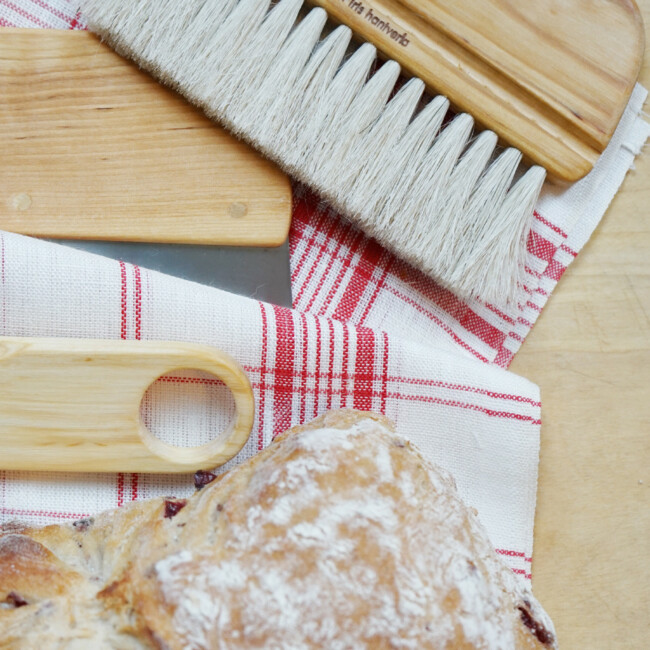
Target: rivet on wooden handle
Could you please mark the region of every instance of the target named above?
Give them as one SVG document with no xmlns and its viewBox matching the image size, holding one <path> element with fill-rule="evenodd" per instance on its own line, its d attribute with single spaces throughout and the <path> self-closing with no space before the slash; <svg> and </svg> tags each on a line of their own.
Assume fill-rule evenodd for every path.
<svg viewBox="0 0 650 650">
<path fill-rule="evenodd" d="M 221 465 L 231 458 L 243 447 L 252 429 L 254 414 L 254 399 L 248 378 L 236 361 L 225 353 L 212 347 L 187 343 L 41 338 L 0 337 L 0 468 L 30 470 L 157 472 L 187 472 Z M 180 448 L 169 445 L 154 437 L 141 422 L 140 403 L 148 387 L 164 373 L 181 369 L 198 369 L 215 375 L 231 390 L 234 399 L 236 414 L 229 428 L 208 444 L 192 448 Z"/>
</svg>

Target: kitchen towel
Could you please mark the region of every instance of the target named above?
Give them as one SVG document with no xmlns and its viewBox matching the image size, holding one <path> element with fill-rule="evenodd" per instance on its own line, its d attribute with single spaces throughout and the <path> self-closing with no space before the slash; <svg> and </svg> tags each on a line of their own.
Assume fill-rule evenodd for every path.
<svg viewBox="0 0 650 650">
<path fill-rule="evenodd" d="M 640 115 L 648 92 L 638 84 L 612 140 L 591 173 L 582 180 L 566 188 L 546 184 L 537 206 L 528 243 L 526 278 L 519 303 L 505 310 L 479 300 L 463 301 L 383 249 L 356 229 L 321 207 L 315 197 L 309 195 L 294 212 L 291 241 L 294 308 L 392 333 L 427 344 L 441 346 L 487 363 L 508 367 L 563 274 L 593 233 L 650 133 L 650 126 Z"/>
<path fill-rule="evenodd" d="M 398 431 L 412 439 L 428 457 L 451 471 L 465 500 L 477 509 L 495 545 L 519 574 L 530 575 L 540 424 L 540 398 L 537 386 L 503 369 L 379 331 L 260 302 L 65 247 L 14 234 L 0 233 L 0 336 L 49 336 L 122 339 L 179 340 L 215 345 L 233 355 L 245 369 L 253 385 L 257 414 L 251 438 L 234 463 L 251 456 L 270 442 L 274 435 L 332 408 L 347 407 L 384 413 L 398 424 Z M 0 520 L 18 519 L 38 524 L 74 520 L 133 500 L 159 495 L 185 496 L 193 491 L 192 476 L 42 473 L 7 471 L 0 474 Z M 153 433 L 172 445 L 202 444 L 223 426 L 228 415 L 227 391 L 209 376 L 194 372 L 173 373 L 154 384 L 143 405 L 143 416 Z"/>
<path fill-rule="evenodd" d="M 649 132 L 639 115 L 646 92 L 638 86 L 610 147 L 590 177 L 563 192 L 547 187 L 538 207 L 529 243 L 528 278 L 521 302 L 506 313 L 478 300 L 464 302 L 401 262 L 323 206 L 317 197 L 298 189 L 290 240 L 295 311 L 286 310 L 154 273 L 140 268 L 7 233 L 0 234 L 0 335 L 78 336 L 82 337 L 186 340 L 216 345 L 232 353 L 245 367 L 253 383 L 258 409 L 252 438 L 236 462 L 255 453 L 286 427 L 308 420 L 327 409 L 345 406 L 383 412 L 431 458 L 453 472 L 464 498 L 478 510 L 494 544 L 516 572 L 530 578 L 540 426 L 540 393 L 535 385 L 498 367 L 507 367 L 561 275 L 591 234 Z M 19 519 L 39 524 L 79 518 L 110 507 L 159 494 L 184 495 L 192 491 L 192 477 L 5 472 L 0 475 L 0 521 Z M 202 444 L 228 419 L 228 395 L 211 377 L 186 371 L 167 376 L 154 385 L 143 405 L 143 417 L 155 433 L 173 444 Z M 65 0 L 0 0 L 0 25 L 69 28 L 84 28 L 74 3 Z"/>
</svg>

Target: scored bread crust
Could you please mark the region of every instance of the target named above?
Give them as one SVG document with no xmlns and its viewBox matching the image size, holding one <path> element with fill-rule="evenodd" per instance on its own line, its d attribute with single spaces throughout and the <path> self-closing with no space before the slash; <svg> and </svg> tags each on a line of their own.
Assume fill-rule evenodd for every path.
<svg viewBox="0 0 650 650">
<path fill-rule="evenodd" d="M 381 416 L 353 411 L 335 411 L 278 436 L 266 450 L 224 474 L 188 500 L 154 498 L 69 525 L 56 525 L 35 529 L 12 525 L 0 529 L 0 648 L 46 650 L 50 648 L 189 649 L 372 649 L 557 648 L 552 623 L 528 588 L 497 556 L 474 512 L 463 505 L 450 475 L 432 465 Z"/>
</svg>

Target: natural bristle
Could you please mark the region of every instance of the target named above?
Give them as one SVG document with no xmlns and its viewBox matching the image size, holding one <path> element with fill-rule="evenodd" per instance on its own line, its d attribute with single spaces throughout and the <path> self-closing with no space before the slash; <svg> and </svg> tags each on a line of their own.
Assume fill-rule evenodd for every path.
<svg viewBox="0 0 650 650">
<path fill-rule="evenodd" d="M 492 161 L 497 136 L 486 131 L 470 144 L 474 120 L 462 113 L 441 129 L 449 102 L 438 96 L 418 111 L 425 85 L 413 79 L 394 94 L 401 67 L 390 59 L 372 74 L 376 49 L 365 43 L 349 55 L 350 29 L 341 26 L 322 37 L 328 15 L 319 7 L 300 17 L 303 0 L 185 0 L 82 0 L 82 9 L 89 25 L 120 53 L 130 57 L 287 170 L 322 196 L 379 242 L 463 298 L 477 297 L 498 305 L 518 300 L 533 208 L 545 177 L 542 168 L 532 168 L 512 185 L 521 155 L 511 148 Z"/>
</svg>

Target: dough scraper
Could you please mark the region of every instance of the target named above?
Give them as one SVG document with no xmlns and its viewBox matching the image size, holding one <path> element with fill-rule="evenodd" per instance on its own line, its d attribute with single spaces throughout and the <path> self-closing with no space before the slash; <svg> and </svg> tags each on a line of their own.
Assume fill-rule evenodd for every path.
<svg viewBox="0 0 650 650">
<path fill-rule="evenodd" d="M 292 208 L 291 181 L 271 163 L 213 123 L 173 91 L 164 88 L 131 63 L 125 61 L 88 32 L 2 28 L 0 38 L 0 229 L 38 237 L 276 304 L 291 306 L 288 236 Z"/>
</svg>

